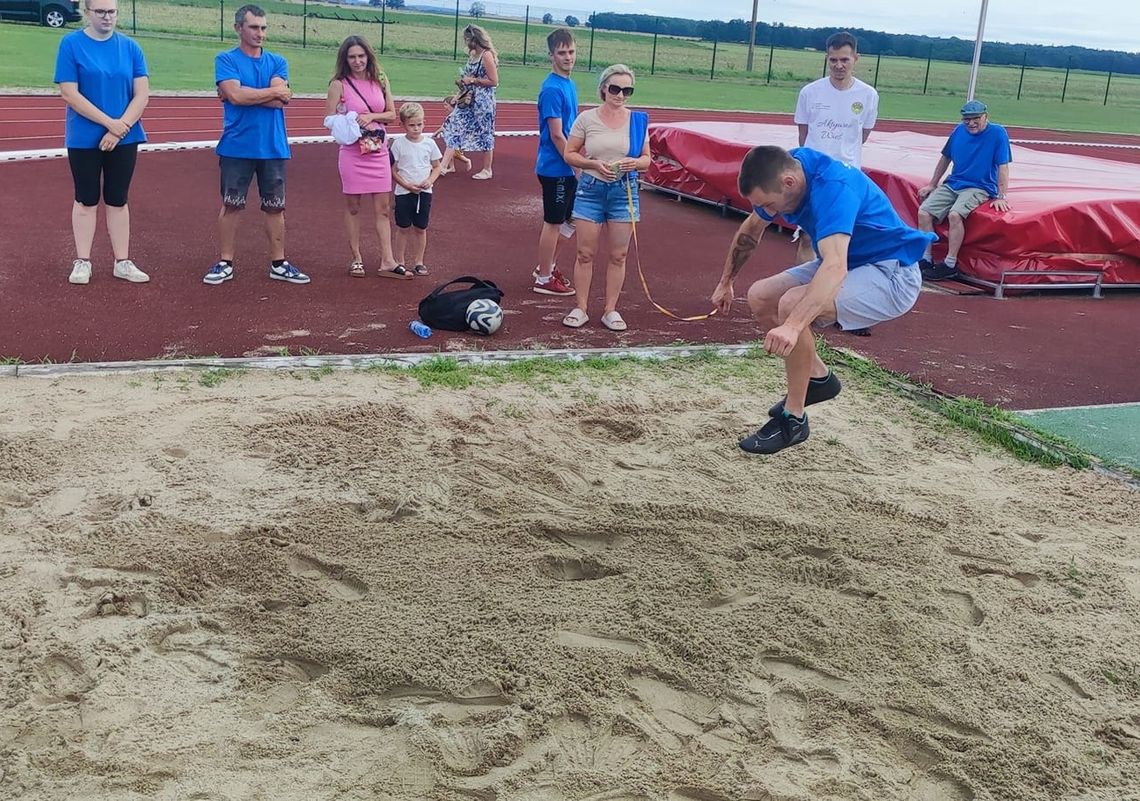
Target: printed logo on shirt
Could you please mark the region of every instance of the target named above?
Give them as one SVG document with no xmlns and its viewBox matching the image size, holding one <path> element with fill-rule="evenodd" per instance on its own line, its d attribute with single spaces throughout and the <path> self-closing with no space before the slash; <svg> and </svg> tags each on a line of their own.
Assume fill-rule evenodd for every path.
<svg viewBox="0 0 1140 801">
<path fill-rule="evenodd" d="M 864 109 L 864 105 L 860 102 L 857 101 L 852 103 L 851 108 L 852 113 L 857 115 L 862 113 Z"/>
</svg>

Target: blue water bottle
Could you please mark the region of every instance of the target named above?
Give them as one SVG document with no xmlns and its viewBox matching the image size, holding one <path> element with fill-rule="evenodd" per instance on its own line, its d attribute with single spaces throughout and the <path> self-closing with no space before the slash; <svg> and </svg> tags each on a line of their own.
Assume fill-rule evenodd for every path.
<svg viewBox="0 0 1140 801">
<path fill-rule="evenodd" d="M 417 318 L 409 323 L 409 329 L 418 337 L 422 339 L 428 339 L 432 334 L 432 329 Z"/>
</svg>

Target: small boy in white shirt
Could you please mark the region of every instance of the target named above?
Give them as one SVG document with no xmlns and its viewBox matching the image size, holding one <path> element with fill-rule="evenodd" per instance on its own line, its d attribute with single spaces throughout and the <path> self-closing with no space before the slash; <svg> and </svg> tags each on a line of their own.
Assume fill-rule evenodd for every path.
<svg viewBox="0 0 1140 801">
<path fill-rule="evenodd" d="M 423 135 L 424 111 L 420 103 L 408 102 L 401 105 L 398 114 L 406 133 L 404 137 L 394 137 L 390 140 L 389 149 L 393 162 L 393 176 L 395 183 L 395 206 L 394 215 L 397 228 L 393 249 L 397 262 L 404 265 L 410 231 L 411 243 L 408 261 L 414 265 L 412 272 L 416 275 L 425 276 L 430 273 L 423 263 L 432 198 L 432 186 L 439 177 L 442 155 L 434 140 Z"/>
</svg>

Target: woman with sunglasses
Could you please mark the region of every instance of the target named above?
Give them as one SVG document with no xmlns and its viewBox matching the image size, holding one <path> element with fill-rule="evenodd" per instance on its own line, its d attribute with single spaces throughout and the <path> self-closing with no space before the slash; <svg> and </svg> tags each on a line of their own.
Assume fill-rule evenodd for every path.
<svg viewBox="0 0 1140 801">
<path fill-rule="evenodd" d="M 469 57 L 459 80 L 461 87 L 474 87 L 474 99 L 470 105 L 455 107 L 442 126 L 441 131 L 446 147 L 441 164 L 441 173 L 452 172 L 456 151 L 486 153 L 483 168 L 471 177 L 477 180 L 486 180 L 492 177 L 496 100 L 495 88 L 498 84 L 498 54 L 486 30 L 477 25 L 467 25 L 463 34 Z"/>
<path fill-rule="evenodd" d="M 564 155 L 567 165 L 583 170 L 575 195 L 573 216 L 576 224 L 578 249 L 574 277 L 577 305 L 563 320 L 564 325 L 577 329 L 588 322 L 588 300 L 599 237 L 603 226 L 608 229 L 609 252 L 607 260 L 604 309 L 600 322 L 611 331 L 626 331 L 627 325 L 616 308 L 625 279 L 626 259 L 634 222 L 639 222 L 638 171 L 649 168 L 651 157 L 647 134 L 648 115 L 628 109 L 627 101 L 634 94 L 634 74 L 625 64 L 614 64 L 601 73 L 598 90 L 602 104 L 579 115 L 571 128 Z"/>
<path fill-rule="evenodd" d="M 64 138 L 74 185 L 72 224 L 76 255 L 69 278 L 70 284 L 87 284 L 92 274 L 91 251 L 96 230 L 99 198 L 104 200 L 107 227 L 115 261 L 112 275 L 131 283 L 149 282 L 149 276 L 138 268 L 130 258 L 130 220 L 127 202 L 139 144 L 147 140 L 140 121 L 149 99 L 148 69 L 141 49 L 136 42 L 115 30 L 118 16 L 117 0 L 85 0 L 86 27 L 62 37 L 58 51 L 54 79 L 67 106 Z"/>
</svg>

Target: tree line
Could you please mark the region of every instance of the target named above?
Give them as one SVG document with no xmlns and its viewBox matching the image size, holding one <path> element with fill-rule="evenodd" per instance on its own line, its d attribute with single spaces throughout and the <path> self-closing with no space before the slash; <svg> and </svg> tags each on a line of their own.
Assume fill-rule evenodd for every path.
<svg viewBox="0 0 1140 801">
<path fill-rule="evenodd" d="M 994 42 L 986 41 L 982 53 L 983 64 L 1020 66 L 1024 62 L 1031 67 L 1071 68 L 1095 71 L 1140 74 L 1140 54 L 1072 46 L 1056 46 Z M 648 15 L 602 12 L 589 15 L 584 25 L 602 29 L 687 37 L 725 42 L 748 43 L 750 26 L 747 20 L 696 20 Z M 864 54 L 968 62 L 972 59 L 974 46 L 973 39 L 946 38 L 907 34 L 895 34 L 857 28 L 849 28 L 858 39 L 860 52 Z M 773 45 L 782 48 L 823 50 L 826 39 L 840 28 L 809 28 L 757 22 L 756 46 Z"/>
</svg>

